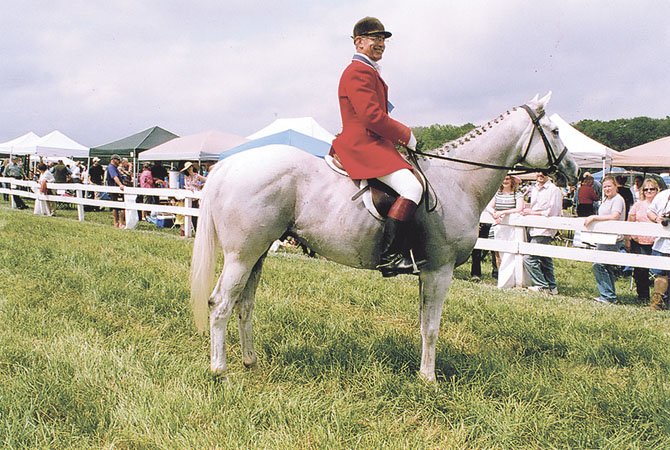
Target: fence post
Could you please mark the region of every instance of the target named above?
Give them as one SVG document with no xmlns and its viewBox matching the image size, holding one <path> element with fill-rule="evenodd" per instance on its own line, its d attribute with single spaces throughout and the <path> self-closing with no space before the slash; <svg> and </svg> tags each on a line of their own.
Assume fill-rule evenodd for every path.
<svg viewBox="0 0 670 450">
<path fill-rule="evenodd" d="M 518 244 L 520 242 L 526 242 L 526 228 L 515 226 L 514 229 L 514 240 L 517 244 L 516 248 L 516 252 L 514 256 L 514 263 L 515 285 L 517 287 L 526 287 L 523 285 L 524 277 L 524 270 L 523 261 L 524 255 L 520 254 Z"/>
<path fill-rule="evenodd" d="M 80 222 L 84 222 L 84 205 L 80 203 L 77 206 L 78 215 L 78 219 Z M 82 189 L 78 188 L 76 190 L 76 197 L 79 199 L 83 198 L 83 193 Z"/>
<path fill-rule="evenodd" d="M 192 235 L 192 216 L 188 215 L 184 215 L 184 236 L 190 238 Z M 187 208 L 191 208 L 192 206 L 193 199 L 189 197 L 185 198 L 184 206 Z"/>
<path fill-rule="evenodd" d="M 10 205 L 11 209 L 16 209 L 16 203 L 15 205 L 14 194 L 13 196 L 10 192 L 9 196 L 10 200 Z M 12 190 L 16 189 L 16 186 L 14 185 L 11 182 L 6 185 L 9 186 L 10 190 Z"/>
</svg>

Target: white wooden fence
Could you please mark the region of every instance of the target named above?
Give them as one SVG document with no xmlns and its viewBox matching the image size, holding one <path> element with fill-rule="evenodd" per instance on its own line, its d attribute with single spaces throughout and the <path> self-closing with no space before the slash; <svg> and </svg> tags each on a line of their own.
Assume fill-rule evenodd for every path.
<svg viewBox="0 0 670 450">
<path fill-rule="evenodd" d="M 525 242 L 525 231 L 526 227 L 546 228 L 560 230 L 567 230 L 580 235 L 582 240 L 594 243 L 613 243 L 618 235 L 637 235 L 670 238 L 670 227 L 664 227 L 659 224 L 651 223 L 612 221 L 595 222 L 588 227 L 584 227 L 584 218 L 563 217 L 522 216 L 518 214 L 505 216 L 502 224 L 514 226 L 516 239 L 512 241 L 505 241 L 479 238 L 475 247 L 479 249 L 497 251 L 515 254 L 515 273 L 520 274 L 523 269 L 523 255 L 533 255 L 588 262 L 596 262 L 621 266 L 654 268 L 666 270 L 670 270 L 670 258 L 666 257 L 631 254 L 574 247 L 570 239 L 566 240 L 564 245 L 547 245 Z M 488 213 L 484 212 L 481 217 L 481 221 L 485 223 L 494 223 L 493 219 Z M 516 276 L 517 283 L 521 280 L 522 276 Z"/>
<path fill-rule="evenodd" d="M 192 207 L 194 200 L 201 198 L 201 193 L 183 189 L 151 188 L 124 187 L 123 192 L 119 187 L 101 186 L 90 184 L 68 183 L 61 184 L 51 183 L 47 185 L 50 191 L 62 193 L 57 195 L 47 195 L 40 193 L 38 183 L 33 181 L 12 179 L 12 178 L 0 177 L 0 193 L 5 194 L 15 195 L 36 200 L 42 200 L 76 205 L 79 221 L 85 221 L 84 205 L 92 206 L 123 209 L 128 213 L 134 211 L 145 211 L 168 214 L 183 215 L 185 236 L 191 237 L 192 233 L 192 218 L 199 216 L 199 210 Z M 135 203 L 136 195 L 155 196 L 166 199 L 174 203 L 183 201 L 183 206 L 172 204 L 155 204 Z M 124 202 L 87 198 L 89 192 L 97 192 L 120 193 L 124 194 Z M 65 195 L 65 191 L 74 192 L 75 196 Z M 20 185 L 28 190 L 18 189 Z M 10 196 L 10 201 L 13 207 L 13 200 Z"/>
<path fill-rule="evenodd" d="M 584 218 L 562 217 L 521 216 L 517 214 L 504 217 L 503 224 L 514 226 L 517 237 L 516 241 L 504 241 L 478 238 L 475 248 L 515 254 L 515 270 L 522 271 L 523 255 L 534 255 L 588 262 L 596 262 L 624 266 L 654 268 L 670 270 L 670 258 L 593 250 L 588 248 L 575 248 L 569 240 L 565 245 L 547 245 L 527 243 L 524 238 L 526 227 L 535 227 L 562 230 L 580 234 L 583 240 L 605 243 L 614 240 L 616 235 L 639 235 L 670 238 L 670 227 L 663 227 L 659 224 L 614 221 L 593 223 L 590 227 L 584 228 Z M 117 187 L 77 184 L 48 184 L 49 189 L 56 191 L 75 191 L 75 196 L 41 194 L 37 183 L 33 181 L 26 181 L 0 177 L 0 193 L 64 203 L 70 203 L 76 205 L 80 222 L 85 220 L 84 205 L 124 209 L 128 211 L 144 211 L 184 215 L 185 236 L 192 236 L 191 219 L 199 215 L 199 210 L 192 207 L 193 199 L 201 199 L 201 193 L 180 189 L 169 189 L 159 188 L 151 189 L 127 187 L 122 191 Z M 184 206 L 165 204 L 139 204 L 134 202 L 135 195 L 152 195 L 184 202 Z M 99 200 L 86 198 L 88 192 L 124 193 L 127 201 L 121 202 Z M 485 223 L 493 223 L 493 218 L 484 211 L 480 220 Z M 18 190 L 19 185 L 29 190 Z M 5 187 L 4 183 L 8 183 L 9 187 Z"/>
</svg>

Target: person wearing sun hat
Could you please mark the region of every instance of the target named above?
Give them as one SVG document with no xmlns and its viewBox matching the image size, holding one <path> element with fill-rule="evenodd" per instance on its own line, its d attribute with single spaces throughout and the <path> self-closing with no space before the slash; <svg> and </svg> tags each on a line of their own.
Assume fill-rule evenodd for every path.
<svg viewBox="0 0 670 450">
<path fill-rule="evenodd" d="M 401 273 L 412 273 L 414 266 L 407 256 L 409 249 L 405 236 L 411 235 L 413 217 L 423 192 L 423 188 L 412 172 L 412 167 L 394 146 L 399 145 L 416 150 L 416 139 L 408 126 L 390 117 L 389 113 L 393 108 L 388 99 L 388 87 L 381 76 L 379 63 L 386 48 L 386 41 L 392 35 L 376 17 L 365 17 L 355 24 L 352 37 L 356 52 L 341 76 L 338 89 L 339 103 L 342 121 L 342 131 L 332 142 L 331 156 L 338 159 L 351 178 L 357 180 L 377 178 L 397 192 L 399 196 L 390 209 L 384 225 L 380 248 L 380 258 L 377 267 L 386 278 Z"/>
</svg>

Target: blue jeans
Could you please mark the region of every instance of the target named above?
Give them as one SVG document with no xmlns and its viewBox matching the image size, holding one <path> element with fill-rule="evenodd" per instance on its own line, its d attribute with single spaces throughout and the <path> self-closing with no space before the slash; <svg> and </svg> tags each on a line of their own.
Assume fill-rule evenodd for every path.
<svg viewBox="0 0 670 450">
<path fill-rule="evenodd" d="M 599 263 L 593 263 L 593 270 L 600 297 L 611 302 L 616 302 L 616 296 L 615 284 L 616 278 L 616 266 Z M 615 245 L 598 244 L 596 249 L 598 250 L 620 252 L 624 246 L 623 241 L 618 241 Z"/>
<path fill-rule="evenodd" d="M 668 276 L 670 273 L 670 271 L 666 270 L 658 269 L 651 268 L 650 271 L 654 276 Z M 660 252 L 656 250 L 652 250 L 651 254 L 654 256 L 661 256 L 670 257 L 670 254 Z"/>
<path fill-rule="evenodd" d="M 557 287 L 554 275 L 554 267 L 552 258 L 532 255 L 526 255 L 523 259 L 523 263 L 534 285 L 544 288 L 553 289 Z M 530 243 L 545 244 L 550 244 L 554 237 L 546 236 L 534 236 L 530 238 Z"/>
</svg>

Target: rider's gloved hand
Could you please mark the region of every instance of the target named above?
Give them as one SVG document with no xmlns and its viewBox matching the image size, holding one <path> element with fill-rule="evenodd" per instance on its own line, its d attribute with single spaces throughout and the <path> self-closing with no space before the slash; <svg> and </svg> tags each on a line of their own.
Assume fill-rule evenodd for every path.
<svg viewBox="0 0 670 450">
<path fill-rule="evenodd" d="M 416 151 L 417 141 L 413 133 L 411 131 L 409 140 L 406 146 L 409 149 L 413 151 Z"/>
</svg>

